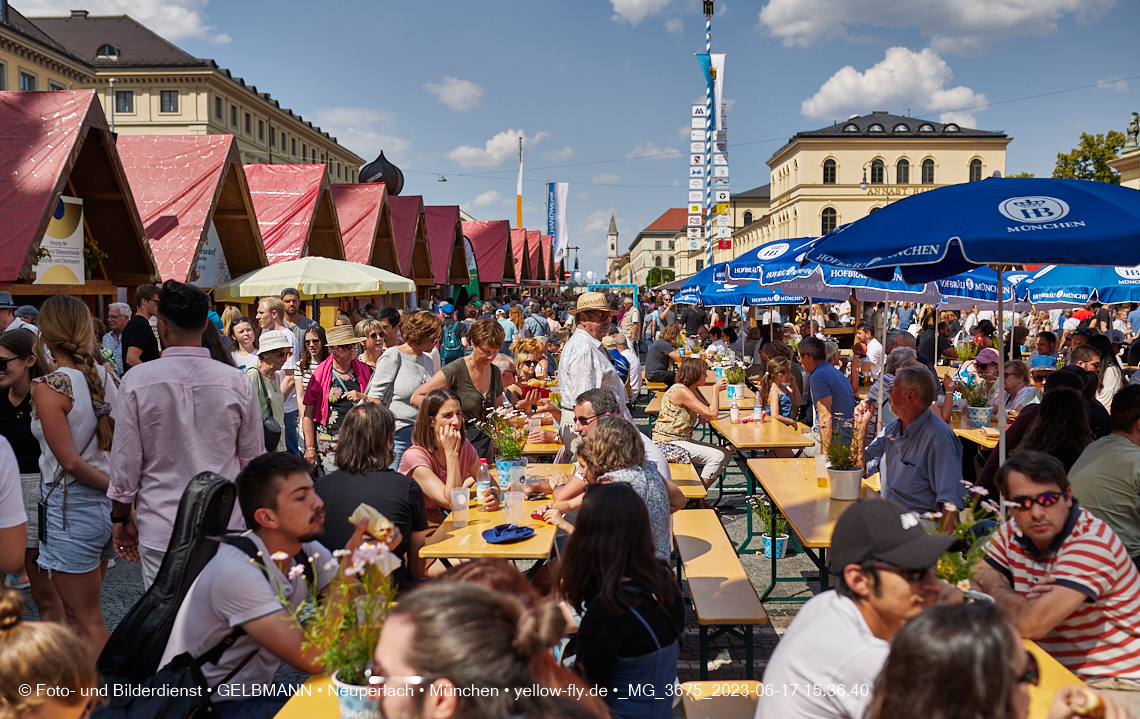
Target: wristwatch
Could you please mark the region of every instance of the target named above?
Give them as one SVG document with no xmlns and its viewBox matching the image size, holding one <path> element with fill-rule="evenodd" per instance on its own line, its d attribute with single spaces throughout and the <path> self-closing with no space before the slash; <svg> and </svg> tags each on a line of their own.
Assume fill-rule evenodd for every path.
<svg viewBox="0 0 1140 719">
<path fill-rule="evenodd" d="M 111 518 L 112 523 L 126 525 L 130 523 L 131 519 L 131 515 L 129 514 L 119 517 L 115 517 L 112 513 Z"/>
</svg>

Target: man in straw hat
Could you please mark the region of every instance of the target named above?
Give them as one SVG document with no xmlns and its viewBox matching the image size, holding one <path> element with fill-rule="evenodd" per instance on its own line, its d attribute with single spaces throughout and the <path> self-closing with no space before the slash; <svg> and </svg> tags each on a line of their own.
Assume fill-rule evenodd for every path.
<svg viewBox="0 0 1140 719">
<path fill-rule="evenodd" d="M 574 409 L 579 395 L 588 390 L 598 388 L 606 388 L 614 393 L 625 417 L 631 421 L 624 384 L 618 376 L 613 363 L 602 346 L 602 338 L 606 336 L 614 312 L 609 306 L 604 295 L 597 292 L 586 292 L 579 296 L 575 308 L 568 310 L 575 319 L 575 331 L 564 346 L 559 364 L 559 385 L 562 412 L 560 435 L 565 446 L 570 448 L 577 435 L 574 430 Z"/>
<path fill-rule="evenodd" d="M 212 359 L 209 350 L 201 346 L 210 304 L 207 294 L 192 285 L 167 280 L 158 294 L 157 310 L 164 351 L 160 358 L 140 364 L 124 376 L 114 410 L 115 426 L 107 495 L 113 502 L 112 514 L 114 549 L 120 558 L 141 563 L 144 590 L 155 580 L 169 542 L 180 499 L 191 478 L 204 471 L 234 478 L 251 460 L 265 451 L 260 407 L 252 382 L 239 369 Z M 240 513 L 235 512 L 231 527 L 240 527 Z"/>
</svg>

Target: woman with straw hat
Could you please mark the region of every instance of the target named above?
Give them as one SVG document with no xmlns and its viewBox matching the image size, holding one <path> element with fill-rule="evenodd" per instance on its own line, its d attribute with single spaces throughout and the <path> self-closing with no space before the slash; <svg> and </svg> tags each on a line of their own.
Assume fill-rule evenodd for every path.
<svg viewBox="0 0 1140 719">
<path fill-rule="evenodd" d="M 372 373 L 371 369 L 356 357 L 356 346 L 364 339 L 355 335 L 352 326 L 336 326 L 328 330 L 326 346 L 330 349 L 330 356 L 319 364 L 310 379 L 303 398 L 305 409 L 303 428 L 305 443 L 304 457 L 324 474 L 336 471 L 335 454 L 340 424 L 346 412 L 362 400 Z"/>
</svg>

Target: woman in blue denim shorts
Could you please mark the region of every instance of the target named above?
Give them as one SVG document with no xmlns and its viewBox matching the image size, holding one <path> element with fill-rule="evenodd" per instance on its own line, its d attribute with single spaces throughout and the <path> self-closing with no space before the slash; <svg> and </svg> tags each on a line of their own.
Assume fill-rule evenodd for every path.
<svg viewBox="0 0 1140 719">
<path fill-rule="evenodd" d="M 44 340 L 59 369 L 35 380 L 32 391 L 33 409 L 32 432 L 40 442 L 41 500 L 46 506 L 46 521 L 41 524 L 38 565 L 46 570 L 62 599 L 67 620 L 84 641 L 94 661 L 110 636 L 103 622 L 100 600 L 101 586 L 108 560 L 114 556 L 111 544 L 111 500 L 105 495 L 109 482 L 109 454 L 113 430 L 111 406 L 117 398 L 117 386 L 109 371 L 97 362 L 92 317 L 85 304 L 73 296 L 59 295 L 45 301 L 37 322 Z"/>
</svg>

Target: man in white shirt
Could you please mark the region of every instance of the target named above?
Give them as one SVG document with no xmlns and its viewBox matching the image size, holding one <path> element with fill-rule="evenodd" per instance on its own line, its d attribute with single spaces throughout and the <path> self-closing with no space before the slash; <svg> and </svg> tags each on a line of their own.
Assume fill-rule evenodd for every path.
<svg viewBox="0 0 1140 719">
<path fill-rule="evenodd" d="M 285 324 L 286 306 L 279 297 L 268 297 L 260 299 L 255 317 L 262 330 L 282 330 L 287 332 L 293 346 L 293 352 L 277 374 L 277 380 L 285 398 L 284 402 L 285 420 L 283 430 L 287 451 L 300 456 L 302 452 L 299 441 L 298 428 L 299 410 L 294 378 L 294 370 L 297 360 L 301 356 L 300 343 L 295 333 L 289 331 Z"/>
<path fill-rule="evenodd" d="M 891 641 L 905 622 L 937 600 L 959 594 L 935 576 L 932 566 L 943 553 L 962 545 L 954 536 L 926 534 L 917 515 L 895 502 L 873 499 L 855 503 L 838 518 L 833 534 L 829 567 L 837 588 L 817 595 L 803 606 L 768 661 L 763 678 L 764 685 L 778 689 L 759 698 L 754 719 L 862 719 L 870 703 L 875 682 L 889 654 Z"/>
<path fill-rule="evenodd" d="M 579 296 L 576 307 L 568 312 L 575 318 L 575 331 L 563 348 L 558 373 L 562 415 L 560 433 L 563 445 L 568 446 L 577 438 L 573 424 L 573 411 L 579 395 L 588 390 L 600 387 L 610 389 L 619 400 L 623 416 L 632 421 L 632 417 L 626 405 L 627 397 L 624 384 L 618 377 L 612 361 L 602 347 L 601 338 L 605 336 L 614 313 L 609 307 L 603 294 L 594 292 L 587 292 Z"/>
<path fill-rule="evenodd" d="M 864 373 L 870 372 L 872 379 L 877 381 L 882 370 L 883 356 L 883 346 L 874 335 L 872 325 L 864 323 L 857 331 L 857 339 L 866 346 L 866 355 L 859 369 Z"/>
<path fill-rule="evenodd" d="M 616 347 L 621 355 L 626 358 L 630 365 L 628 379 L 631 395 L 635 398 L 639 396 L 642 384 L 642 365 L 637 355 L 637 353 L 630 349 L 628 340 L 624 334 L 619 334 L 614 337 Z"/>
</svg>

